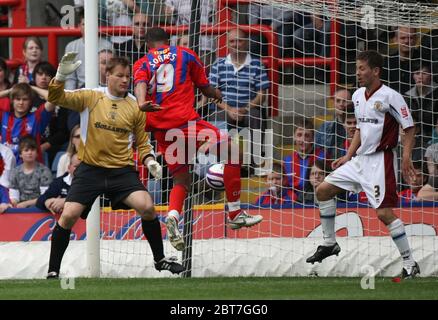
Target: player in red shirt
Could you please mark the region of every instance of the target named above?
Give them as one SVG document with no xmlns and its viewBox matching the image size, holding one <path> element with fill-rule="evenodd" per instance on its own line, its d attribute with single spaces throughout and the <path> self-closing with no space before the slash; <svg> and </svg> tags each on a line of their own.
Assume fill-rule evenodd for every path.
<svg viewBox="0 0 438 320">
<path fill-rule="evenodd" d="M 189 163 L 201 147 L 203 151 L 219 154 L 220 143 L 230 142 L 229 138 L 221 134 L 216 127 L 205 121 L 201 120 L 194 108 L 195 98 L 194 87 L 199 88 L 203 95 L 218 102 L 222 99 L 221 92 L 210 85 L 205 73 L 204 66 L 195 52 L 184 47 L 176 46 L 169 46 L 169 35 L 161 28 L 150 28 L 147 33 L 146 40 L 149 52 L 134 64 L 134 79 L 135 93 L 141 110 L 148 112 L 146 123 L 146 131 L 152 131 L 158 143 L 158 150 L 164 155 L 170 172 L 173 177 L 174 185 L 170 193 L 168 217 L 166 223 L 169 239 L 172 245 L 178 250 L 184 250 L 184 242 L 178 227 L 184 201 L 191 184 L 189 170 Z M 262 215 L 251 216 L 240 208 L 240 182 L 241 154 L 237 162 L 230 158 L 232 147 L 228 144 L 228 158 L 224 170 L 224 182 L 228 205 L 229 226 L 233 229 L 239 229 L 243 227 L 250 227 L 262 221 Z"/>
</svg>

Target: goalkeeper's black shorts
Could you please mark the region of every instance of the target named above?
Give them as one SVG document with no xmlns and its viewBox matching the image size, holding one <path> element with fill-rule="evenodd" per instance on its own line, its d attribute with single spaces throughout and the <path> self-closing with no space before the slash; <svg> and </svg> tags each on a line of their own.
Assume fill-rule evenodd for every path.
<svg viewBox="0 0 438 320">
<path fill-rule="evenodd" d="M 119 168 L 105 168 L 93 166 L 82 162 L 74 171 L 74 175 L 70 189 L 66 198 L 66 202 L 77 202 L 87 207 L 86 212 L 80 217 L 86 218 L 89 210 L 97 197 L 103 195 L 111 201 L 111 206 L 114 210 L 119 209 L 131 209 L 122 202 L 131 194 L 136 191 L 146 191 L 145 187 L 140 181 L 138 173 L 134 167 L 130 166 Z"/>
</svg>

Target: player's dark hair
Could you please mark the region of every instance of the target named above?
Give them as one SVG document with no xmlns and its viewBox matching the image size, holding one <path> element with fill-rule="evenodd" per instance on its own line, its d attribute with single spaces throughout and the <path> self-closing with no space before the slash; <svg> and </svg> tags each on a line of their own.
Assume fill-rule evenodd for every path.
<svg viewBox="0 0 438 320">
<path fill-rule="evenodd" d="M 421 170 L 422 174 L 427 176 L 429 174 L 427 165 L 426 164 L 423 160 L 414 160 L 416 161 L 412 161 L 412 162 L 414 169 Z"/>
<path fill-rule="evenodd" d="M 56 70 L 54 66 L 48 62 L 46 61 L 41 61 L 43 62 L 39 62 L 34 68 L 33 75 L 33 79 L 35 79 L 37 73 L 42 73 L 47 75 L 51 77 L 52 79 L 56 74 Z"/>
<path fill-rule="evenodd" d="M 378 68 L 382 71 L 383 63 L 383 58 L 381 54 L 374 50 L 366 50 L 368 51 L 363 51 L 358 54 L 356 58 L 356 60 L 365 61 L 371 69 Z"/>
<path fill-rule="evenodd" d="M 169 38 L 169 34 L 163 29 L 159 27 L 153 27 L 148 29 L 145 37 L 147 43 L 160 42 L 168 42 L 170 37 Z"/>
<path fill-rule="evenodd" d="M 326 176 L 331 170 L 331 166 L 329 162 L 321 159 L 316 159 L 313 165 L 314 166 L 323 171 Z"/>
<path fill-rule="evenodd" d="M 130 66 L 130 62 L 125 57 L 115 56 L 117 57 L 112 57 L 107 63 L 106 68 L 106 72 L 112 73 L 115 67 L 119 65 L 120 65 L 125 68 Z"/>
<path fill-rule="evenodd" d="M 349 103 L 351 104 L 348 104 L 346 110 L 345 108 L 344 116 L 344 120 L 345 122 L 346 118 L 351 118 L 355 117 L 354 107 L 353 103 Z"/>
<path fill-rule="evenodd" d="M 273 162 L 272 167 L 272 172 L 275 173 L 282 175 L 283 175 L 283 167 L 281 163 L 277 162 Z"/>
<path fill-rule="evenodd" d="M 309 119 L 304 117 L 300 117 L 295 120 L 295 125 L 294 132 L 299 128 L 301 128 L 314 131 L 314 126 L 312 121 Z"/>
<path fill-rule="evenodd" d="M 431 65 L 429 62 L 425 61 L 418 61 L 413 63 L 412 71 L 414 72 L 426 70 L 426 72 L 431 73 L 432 70 Z"/>
<path fill-rule="evenodd" d="M 85 18 L 84 9 L 83 7 L 80 7 L 76 9 L 75 16 L 75 21 L 77 26 L 79 26 L 84 18 Z"/>
<path fill-rule="evenodd" d="M 36 150 L 38 149 L 38 145 L 34 137 L 30 135 L 27 135 L 20 138 L 19 146 L 19 150 L 20 154 L 24 149 L 31 149 Z"/>
</svg>

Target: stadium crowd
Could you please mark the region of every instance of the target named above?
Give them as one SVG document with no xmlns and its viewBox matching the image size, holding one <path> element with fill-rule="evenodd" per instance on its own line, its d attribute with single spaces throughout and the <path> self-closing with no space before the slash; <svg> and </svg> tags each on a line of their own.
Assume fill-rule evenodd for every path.
<svg viewBox="0 0 438 320">
<path fill-rule="evenodd" d="M 353 137 L 356 124 L 351 97 L 356 85 L 354 74 L 349 68 L 349 62 L 354 61 L 358 43 L 364 43 L 369 50 L 377 42 L 376 50 L 387 52 L 382 77 L 386 84 L 403 95 L 412 113 L 416 126 L 416 136 L 413 158 L 417 176 L 413 181 L 399 180 L 400 205 L 410 207 L 413 203 L 438 199 L 438 86 L 435 80 L 438 58 L 436 50 L 432 50 L 438 38 L 433 37 L 434 31 L 403 27 L 388 29 L 384 34 L 364 35 L 365 31 L 356 24 L 342 22 L 340 26 L 343 85 L 339 84 L 332 97 L 327 97 L 327 104 L 332 107 L 323 123 L 313 118 L 296 115 L 293 127 L 293 149 L 281 159 L 276 159 L 270 171 L 266 173 L 266 189 L 261 191 L 254 205 L 264 207 L 276 205 L 312 205 L 315 201 L 314 190 L 329 172 L 333 161 L 345 154 Z M 14 208 L 38 208 L 56 213 L 62 212 L 62 202 L 56 199 L 65 197 L 78 163 L 77 153 L 80 136 L 80 118 L 79 113 L 48 103 L 48 87 L 57 67 L 44 60 L 44 46 L 38 37 L 28 37 L 23 44 L 23 53 L 22 62 L 14 71 L 8 68 L 7 57 L 0 58 L 0 120 L 1 124 L 0 165 L 1 174 L 0 183 L 1 199 L 0 212 Z M 266 41 L 257 35 L 249 35 L 237 28 L 227 34 L 228 55 L 224 57 L 217 56 L 214 36 L 201 36 L 200 56 L 205 65 L 210 83 L 221 90 L 224 99 L 222 103 L 213 104 L 202 98 L 195 103 L 203 119 L 213 122 L 221 129 L 248 128 L 252 130 L 266 130 L 269 117 L 269 92 L 271 85 L 263 58 L 266 53 Z M 100 86 L 106 86 L 106 64 L 112 56 L 126 56 L 132 65 L 147 52 L 145 36 L 149 27 L 160 24 L 188 25 L 190 16 L 190 0 L 163 0 L 158 10 L 156 0 L 150 6 L 148 1 L 115 1 L 121 6 L 108 8 L 102 1 L 104 18 L 109 24 L 133 26 L 133 36 L 115 36 L 99 39 Z M 324 17 L 289 11 L 271 5 L 249 4 L 247 23 L 270 25 L 278 35 L 282 57 L 329 56 L 331 21 Z M 156 203 L 167 203 L 166 191 L 172 188 L 164 165 L 163 179 L 158 182 L 149 181 L 144 170 L 140 165 L 139 170 Z M 83 36 L 65 46 L 65 52 L 78 52 L 77 59 L 85 62 L 84 22 L 81 1 L 75 1 L 78 15 L 77 24 Z M 76 90 L 84 87 L 84 62 L 78 69 L 66 79 L 65 89 Z M 214 1 L 202 1 L 201 23 L 206 24 L 214 23 Z M 364 193 L 349 194 L 337 197 L 341 202 L 368 204 Z M 187 46 L 187 35 L 180 35 L 171 40 Z M 242 176 L 253 175 L 255 164 L 242 169 Z M 403 129 L 398 140 L 403 141 Z M 397 153 L 401 154 L 401 142 Z"/>
</svg>

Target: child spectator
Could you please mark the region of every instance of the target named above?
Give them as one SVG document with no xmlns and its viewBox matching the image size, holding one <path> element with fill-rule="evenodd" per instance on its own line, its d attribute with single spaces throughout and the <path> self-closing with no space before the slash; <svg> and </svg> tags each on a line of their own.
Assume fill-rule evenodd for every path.
<svg viewBox="0 0 438 320">
<path fill-rule="evenodd" d="M 304 195 L 303 203 L 314 203 L 316 202 L 315 193 L 317 187 L 323 182 L 325 177 L 327 174 L 327 169 L 329 169 L 326 164 L 324 160 L 317 159 L 312 166 L 310 171 L 309 180 L 310 187 L 306 188 L 307 193 L 306 191 L 303 195 Z"/>
<path fill-rule="evenodd" d="M 10 174 L 10 188 L 9 193 L 12 205 L 18 208 L 27 208 L 35 205 L 38 197 L 47 190 L 48 187 L 52 180 L 52 174 L 50 169 L 41 164 L 37 161 L 38 149 L 38 145 L 36 139 L 29 135 L 21 138 L 19 145 L 19 154 L 23 161 L 23 163 L 12 170 Z"/>
<path fill-rule="evenodd" d="M 31 83 L 34 81 L 33 74 L 34 68 L 42 59 L 43 45 L 41 41 L 38 37 L 27 37 L 23 45 L 24 64 L 19 66 L 16 70 L 13 83 Z"/>
<path fill-rule="evenodd" d="M 425 154 L 425 158 L 427 162 L 427 169 L 430 176 L 438 176 L 438 142 L 437 144 L 433 144 L 429 146 L 426 150 Z"/>
<path fill-rule="evenodd" d="M 70 133 L 70 138 L 66 153 L 61 156 L 58 163 L 56 177 L 59 177 L 64 175 L 68 170 L 68 169 L 72 156 L 78 152 L 78 150 L 80 142 L 80 129 L 79 125 L 75 125 L 77 126 L 74 126 Z"/>
<path fill-rule="evenodd" d="M 65 199 L 70 188 L 74 173 L 74 172 L 81 162 L 78 158 L 77 154 L 73 154 L 70 159 L 70 163 L 68 166 L 68 171 L 61 176 L 53 180 L 46 191 L 42 195 L 37 198 L 36 207 L 42 210 L 47 210 L 55 214 L 61 214 L 64 206 Z"/>
<path fill-rule="evenodd" d="M 62 108 L 56 106 L 48 126 L 42 134 L 40 144 L 41 152 L 46 152 L 48 156 L 48 164 L 50 167 L 56 154 L 68 141 L 68 133 L 67 122 L 69 113 L 68 109 Z M 48 87 L 49 83 L 56 73 L 56 69 L 48 62 L 44 61 L 36 65 L 34 71 L 35 86 L 31 88 L 37 93 L 38 98 L 34 100 L 32 105 L 36 108 L 47 102 L 48 92 Z"/>
<path fill-rule="evenodd" d="M 292 153 L 284 158 L 284 167 L 288 182 L 288 186 L 292 188 L 295 194 L 298 199 L 304 199 L 304 195 L 302 194 L 308 186 L 309 181 L 308 179 L 310 170 L 316 159 L 325 159 L 326 157 L 323 150 L 315 146 L 314 139 L 313 124 L 310 120 L 303 118 L 298 118 L 295 124 L 294 139 L 295 148 Z"/>
<path fill-rule="evenodd" d="M 17 165 L 21 163 L 19 156 L 18 144 L 21 137 L 28 135 L 32 136 L 36 139 L 38 146 L 41 141 L 41 137 L 49 123 L 55 107 L 52 103 L 47 102 L 38 107 L 36 111 L 30 112 L 31 108 L 32 90 L 31 86 L 26 83 L 20 83 L 13 86 L 11 90 L 12 112 L 0 112 L 1 136 L 1 143 L 2 143 L 11 148 L 17 161 Z M 42 161 L 42 155 L 39 147 L 38 148 L 39 154 L 39 161 Z"/>
<path fill-rule="evenodd" d="M 50 80 L 56 75 L 56 70 L 50 63 L 46 61 L 42 61 L 35 66 L 33 73 L 33 77 L 34 81 L 31 84 L 32 88 L 36 94 L 32 101 L 32 106 L 37 107 L 46 102 L 48 93 L 48 87 Z"/>
<path fill-rule="evenodd" d="M 417 197 L 417 195 L 420 190 L 427 182 L 428 178 L 426 173 L 424 169 L 422 161 L 414 161 L 413 164 L 415 171 L 415 176 L 409 184 L 409 188 L 403 190 L 399 192 L 399 196 L 401 204 L 401 206 L 409 206 L 413 202 L 418 202 L 419 200 Z"/>
<path fill-rule="evenodd" d="M 274 163 L 272 171 L 267 175 L 266 180 L 268 189 L 259 196 L 254 204 L 261 207 L 268 207 L 272 205 L 291 205 L 296 200 L 296 196 L 290 188 L 287 188 L 287 179 L 283 172 L 282 166 L 278 163 Z"/>
</svg>

